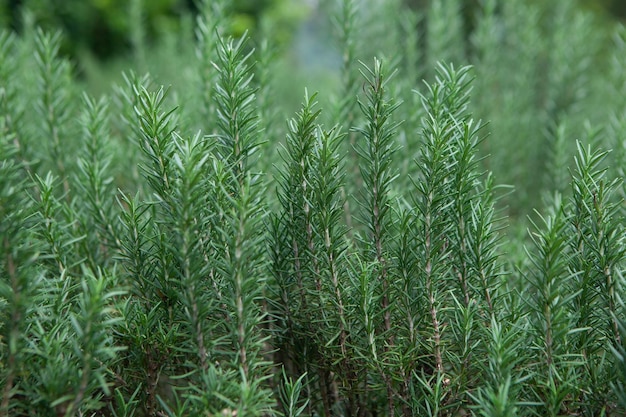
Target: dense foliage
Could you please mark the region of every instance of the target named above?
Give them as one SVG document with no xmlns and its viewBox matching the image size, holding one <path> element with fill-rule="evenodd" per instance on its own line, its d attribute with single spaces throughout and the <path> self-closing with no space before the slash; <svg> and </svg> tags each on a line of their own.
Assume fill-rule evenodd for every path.
<svg viewBox="0 0 626 417">
<path fill-rule="evenodd" d="M 355 0 L 321 2 L 335 28 L 336 45 L 342 59 L 335 91 L 303 92 L 302 107 L 284 123 L 274 88 L 282 82 L 270 48 L 227 35 L 231 17 L 223 1 L 204 1 L 191 40 L 181 35 L 180 44 L 193 44 L 195 59 L 178 55 L 168 46 L 170 65 L 181 65 L 174 88 L 163 87 L 151 76 L 129 71 L 111 93 L 97 98 L 82 92 L 69 63 L 60 55 L 61 35 L 29 27 L 20 37 L 6 31 L 0 33 L 0 416 L 369 416 L 597 416 L 626 415 L 625 206 L 623 202 L 626 117 L 625 30 L 616 28 L 611 45 L 591 17 L 562 0 L 535 7 L 521 2 L 484 0 L 467 48 L 459 0 L 450 0 L 445 9 L 436 2 L 420 17 L 394 0 L 358 8 Z"/>
</svg>

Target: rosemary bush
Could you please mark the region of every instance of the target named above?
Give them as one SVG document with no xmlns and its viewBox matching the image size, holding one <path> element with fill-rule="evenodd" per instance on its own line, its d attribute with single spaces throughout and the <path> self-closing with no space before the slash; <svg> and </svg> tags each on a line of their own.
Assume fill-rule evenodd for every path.
<svg viewBox="0 0 626 417">
<path fill-rule="evenodd" d="M 626 415 L 626 357 L 624 159 L 624 29 L 615 30 L 613 49 L 602 51 L 593 19 L 562 0 L 539 5 L 483 0 L 467 41 L 460 1 L 445 8 L 436 1 L 421 15 L 404 9 L 400 1 L 365 10 L 352 0 L 323 3 L 336 29 L 337 48 L 342 57 L 337 94 L 304 92 L 301 108 L 281 126 L 283 111 L 272 87 L 276 84 L 272 47 L 248 38 L 228 38 L 228 2 L 202 1 L 193 41 L 180 34 L 180 43 L 193 42 L 195 58 L 180 57 L 191 66 L 167 89 L 155 75 L 127 72 L 111 93 L 98 98 L 82 92 L 68 61 L 59 55 L 60 36 L 26 26 L 22 35 L 0 32 L 0 410 L 1 416 L 314 416 L 497 416 Z M 151 53 L 138 50 L 141 67 L 151 68 Z M 593 74 L 587 69 L 611 61 L 606 70 Z M 136 27 L 134 48 L 146 48 Z M 383 29 L 390 38 L 375 41 Z"/>
</svg>

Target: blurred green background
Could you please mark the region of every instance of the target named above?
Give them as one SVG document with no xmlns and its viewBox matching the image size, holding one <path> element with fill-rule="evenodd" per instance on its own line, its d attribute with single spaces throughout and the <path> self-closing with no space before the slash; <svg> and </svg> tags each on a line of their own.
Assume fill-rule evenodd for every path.
<svg viewBox="0 0 626 417">
<path fill-rule="evenodd" d="M 7 28 L 18 33 L 25 32 L 25 26 L 38 27 L 53 31 L 60 30 L 63 34 L 61 54 L 73 61 L 75 74 L 83 81 L 88 91 L 96 95 L 110 91 L 111 84 L 120 81 L 122 71 L 133 69 L 140 73 L 149 72 L 157 79 L 163 80 L 166 84 L 175 83 L 173 76 L 195 53 L 192 42 L 197 14 L 202 6 L 198 0 L 0 0 L 0 28 Z M 311 14 L 317 1 L 305 0 L 234 0 L 225 2 L 230 17 L 228 31 L 237 37 L 247 31 L 253 40 L 266 39 L 276 51 L 283 51 L 292 41 L 295 33 Z"/>
<path fill-rule="evenodd" d="M 158 42 L 166 33 L 181 30 L 181 21 L 196 14 L 199 6 L 197 0 L 0 0 L 0 24 L 20 33 L 23 23 L 23 14 L 25 10 L 29 11 L 36 25 L 49 29 L 61 28 L 66 37 L 65 52 L 73 56 L 87 50 L 100 59 L 107 59 L 127 53 L 132 46 L 132 22 L 138 17 L 133 10 L 140 10 L 146 38 L 149 43 Z M 305 0 L 232 0 L 229 5 L 234 16 L 231 30 L 235 33 L 240 33 L 246 30 L 254 32 L 261 28 L 263 20 L 271 21 L 271 25 L 277 29 L 272 35 L 276 41 L 284 41 L 286 33 L 292 30 L 303 17 L 307 8 Z"/>
<path fill-rule="evenodd" d="M 140 10 L 147 43 L 153 45 L 169 33 L 181 30 L 181 22 L 193 17 L 199 8 L 196 0 L 0 0 L 0 25 L 20 31 L 24 22 L 24 11 L 29 9 L 34 24 L 51 29 L 61 28 L 65 36 L 64 54 L 75 57 L 88 53 L 100 60 L 106 60 L 125 55 L 132 49 L 132 22 L 138 17 L 132 10 Z M 246 30 L 253 34 L 263 29 L 270 40 L 280 45 L 289 43 L 295 31 L 315 10 L 318 4 L 327 0 L 231 0 L 230 5 L 235 16 L 231 29 L 235 35 Z M 579 0 L 580 5 L 611 18 L 622 20 L 626 18 L 626 0 Z M 465 13 L 469 26 L 481 0 L 465 0 Z M 431 0 L 403 0 L 416 11 L 426 7 Z M 548 0 L 513 0 L 531 2 L 543 2 Z"/>
<path fill-rule="evenodd" d="M 193 0 L 2 0 L 0 8 L 0 21 L 2 25 L 10 27 L 19 32 L 23 24 L 23 13 L 26 9 L 31 13 L 35 24 L 44 28 L 53 29 L 61 28 L 66 38 L 65 53 L 74 54 L 82 50 L 88 50 L 102 60 L 127 52 L 131 46 L 130 36 L 132 28 L 131 22 L 137 17 L 133 12 L 134 7 L 140 9 L 146 37 L 150 42 L 156 42 L 166 33 L 180 29 L 181 18 L 192 15 L 197 12 L 198 4 Z M 246 29 L 253 30 L 259 26 L 260 19 L 269 14 L 279 20 L 293 18 L 285 13 L 290 9 L 283 6 L 291 0 L 233 0 L 231 6 L 236 15 L 234 31 L 240 31 Z"/>
<path fill-rule="evenodd" d="M 193 43 L 197 13 L 201 8 L 202 0 L 0 0 L 0 27 L 9 28 L 19 34 L 28 26 L 63 31 L 63 41 L 61 54 L 70 59 L 74 66 L 74 72 L 90 94 L 98 95 L 109 92 L 111 85 L 121 82 L 122 72 L 132 69 L 140 73 L 150 73 L 154 79 L 167 85 L 176 85 L 183 71 L 191 71 L 196 52 Z M 298 109 L 304 85 L 312 91 L 332 91 L 338 87 L 342 55 L 337 47 L 332 18 L 323 15 L 323 10 L 337 9 L 342 0 L 225 0 L 230 18 L 227 30 L 233 35 L 240 35 L 247 31 L 253 42 L 252 46 L 259 49 L 264 39 L 272 50 L 274 78 L 280 80 L 274 87 L 280 106 L 289 111 Z M 626 0 L 570 0 L 581 8 L 593 11 L 599 21 L 613 22 L 626 21 Z M 485 0 L 461 0 L 466 49 L 471 49 L 471 37 L 479 11 Z M 378 0 L 380 5 L 402 2 L 421 16 L 433 1 L 441 1 L 445 6 L 446 0 Z M 358 29 L 358 37 L 379 36 L 386 34 L 384 28 L 378 31 L 370 26 Z M 533 4 L 542 9 L 558 0 L 510 0 L 524 4 Z M 425 33 L 423 22 L 418 19 L 415 23 L 422 39 Z M 536 24 L 550 26 L 550 17 Z M 354 0 L 356 5 L 365 4 L 360 0 Z M 376 39 L 381 44 L 392 41 Z M 365 58 L 366 54 L 355 58 Z"/>
</svg>

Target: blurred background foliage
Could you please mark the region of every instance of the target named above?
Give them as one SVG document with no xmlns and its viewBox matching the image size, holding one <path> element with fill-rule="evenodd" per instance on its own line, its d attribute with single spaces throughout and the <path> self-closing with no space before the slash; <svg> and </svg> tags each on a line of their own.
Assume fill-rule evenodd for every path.
<svg viewBox="0 0 626 417">
<path fill-rule="evenodd" d="M 26 9 L 31 13 L 35 24 L 44 28 L 55 29 L 61 28 L 65 36 L 64 53 L 74 56 L 87 50 L 100 59 L 105 59 L 126 53 L 132 45 L 131 36 L 134 20 L 138 17 L 133 10 L 140 10 L 146 38 L 151 44 L 159 41 L 164 35 L 181 29 L 181 19 L 197 13 L 198 5 L 195 0 L 0 0 L 0 23 L 19 32 L 23 24 L 23 13 Z M 280 42 L 287 41 L 287 34 L 303 16 L 303 8 L 297 5 L 303 1 L 285 0 L 233 0 L 230 4 L 234 13 L 231 29 L 234 35 L 247 31 L 254 32 L 259 29 L 263 20 L 269 20 L 276 30 L 273 40 Z"/>
<path fill-rule="evenodd" d="M 24 22 L 23 15 L 25 9 L 32 13 L 33 23 L 44 28 L 62 29 L 65 37 L 64 53 L 75 57 L 88 52 L 99 59 L 104 60 L 127 54 L 132 47 L 132 22 L 139 17 L 132 10 L 140 10 L 146 39 L 150 43 L 156 43 L 169 33 L 181 30 L 181 22 L 198 12 L 197 0 L 0 0 L 0 25 L 10 27 L 19 32 Z M 253 35 L 263 29 L 266 36 L 279 45 L 284 45 L 289 43 L 300 24 L 309 17 L 320 0 L 231 0 L 230 6 L 234 12 L 230 30 L 236 35 L 248 31 Z M 626 2 L 622 0 L 578 0 L 581 6 L 590 9 L 608 17 L 622 20 L 626 18 Z M 482 0 L 464 0 L 464 11 L 469 32 L 474 18 Z M 408 5 L 418 11 L 427 7 L 431 0 L 403 0 Z M 529 3 L 542 3 L 546 0 L 524 0 Z"/>
</svg>

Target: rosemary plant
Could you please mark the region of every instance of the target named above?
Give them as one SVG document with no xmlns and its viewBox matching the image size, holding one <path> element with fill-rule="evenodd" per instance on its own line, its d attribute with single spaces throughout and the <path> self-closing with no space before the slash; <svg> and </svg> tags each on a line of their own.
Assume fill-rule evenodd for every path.
<svg viewBox="0 0 626 417">
<path fill-rule="evenodd" d="M 39 92 L 37 105 L 37 109 L 40 116 L 39 134 L 52 139 L 47 145 L 49 151 L 45 154 L 49 161 L 50 166 L 54 166 L 61 179 L 64 193 L 69 193 L 67 159 L 63 151 L 67 145 L 71 147 L 71 143 L 62 143 L 61 141 L 72 137 L 69 120 L 71 113 L 70 106 L 73 102 L 71 95 L 71 78 L 69 62 L 60 58 L 59 53 L 61 33 L 49 34 L 39 30 L 35 39 L 35 61 L 37 65 L 38 73 L 37 83 Z"/>
<path fill-rule="evenodd" d="M 560 196 L 556 194 L 553 213 L 548 217 L 542 219 L 542 228 L 537 226 L 538 231 L 533 239 L 537 252 L 532 260 L 534 269 L 529 279 L 534 296 L 529 300 L 530 322 L 533 328 L 531 348 L 537 351 L 536 356 L 539 360 L 536 371 L 532 373 L 536 394 L 542 405 L 541 414 L 554 416 L 560 415 L 569 408 L 568 400 L 577 394 L 574 387 L 575 367 L 580 365 L 582 357 L 570 352 L 568 348 L 572 335 L 577 331 L 574 319 L 568 308 L 573 303 L 576 293 L 569 283 L 577 278 L 567 268 L 570 255 L 568 243 L 567 224 Z"/>
<path fill-rule="evenodd" d="M 20 36 L 0 30 L 0 416 L 169 416 L 440 416 L 625 415 L 626 345 L 623 135 L 623 29 L 616 31 L 615 42 L 600 54 L 603 32 L 591 42 L 583 42 L 594 29 L 594 19 L 564 3 L 481 0 L 471 21 L 455 0 L 448 9 L 434 1 L 424 13 L 406 10 L 399 0 L 387 6 L 344 0 L 320 2 L 320 15 L 336 16 L 339 88 L 334 107 L 322 108 L 316 100 L 334 93 L 305 94 L 301 109 L 280 129 L 281 97 L 274 97 L 276 48 L 252 39 L 227 37 L 234 19 L 226 1 L 199 3 L 194 42 L 177 52 L 173 45 L 191 42 L 192 27 L 178 37 L 170 33 L 165 49 L 146 44 L 140 24 L 131 30 L 139 64 L 147 68 L 165 50 L 176 65 L 190 64 L 169 89 L 156 74 L 125 73 L 123 82 L 102 98 L 82 93 L 69 61 L 61 56 L 62 35 L 44 32 L 26 17 Z M 390 28 L 386 41 L 361 33 L 371 21 L 373 31 Z M 133 1 L 133 16 L 145 16 L 144 1 Z M 357 56 L 380 56 L 358 70 Z M 615 61 L 609 70 L 591 74 L 589 68 L 603 68 L 608 56 Z M 518 190 L 502 196 L 501 182 L 511 183 Z M 553 25 L 541 25 L 542 17 L 555 17 Z"/>
<path fill-rule="evenodd" d="M 577 294 L 574 304 L 576 308 L 577 327 L 582 328 L 575 343 L 579 352 L 585 356 L 585 369 L 583 376 L 589 392 L 593 397 L 583 396 L 580 400 L 582 409 L 589 409 L 594 403 L 606 407 L 610 407 L 607 394 L 596 391 L 599 381 L 611 379 L 612 357 L 606 358 L 603 352 L 607 345 L 613 345 L 620 340 L 618 321 L 621 316 L 618 310 L 617 281 L 623 267 L 624 250 L 623 233 L 623 223 L 618 218 L 619 206 L 613 199 L 618 181 L 605 178 L 606 170 L 601 165 L 607 153 L 590 150 L 579 143 L 576 167 L 572 182 L 573 194 L 571 205 L 571 249 L 573 253 L 570 263 L 571 270 L 576 273 Z"/>
<path fill-rule="evenodd" d="M 357 145 L 356 149 L 362 160 L 360 168 L 365 190 L 364 218 L 362 223 L 366 225 L 367 233 L 365 240 L 366 253 L 364 257 L 366 261 L 372 263 L 372 268 L 367 272 L 375 289 L 375 295 L 367 295 L 367 286 L 362 289 L 366 290 L 362 295 L 364 304 L 374 296 L 380 300 L 380 308 L 372 311 L 382 312 L 382 317 L 377 317 L 366 309 L 362 314 L 368 320 L 363 324 L 372 340 L 372 326 L 376 327 L 379 347 L 385 346 L 385 355 L 377 350 L 376 346 L 371 347 L 375 359 L 379 355 L 386 360 L 394 346 L 391 317 L 392 312 L 391 303 L 393 286 L 389 271 L 390 255 L 390 243 L 392 232 L 390 190 L 394 175 L 391 171 L 392 154 L 394 150 L 393 141 L 397 126 L 390 119 L 392 113 L 398 108 L 399 103 L 388 102 L 384 94 L 387 87 L 387 76 L 380 61 L 375 59 L 372 69 L 366 67 L 362 73 L 369 87 L 366 91 L 367 103 L 358 103 L 367 121 L 367 127 L 358 131 L 364 136 L 365 142 L 362 146 Z M 390 415 L 394 415 L 394 394 L 390 375 L 384 374 L 380 376 L 385 380 Z M 375 322 L 381 318 L 383 323 Z"/>
<path fill-rule="evenodd" d="M 2 301 L 0 309 L 2 342 L 1 356 L 2 360 L 2 398 L 0 404 L 0 414 L 6 416 L 23 412 L 22 404 L 15 401 L 21 377 L 29 356 L 25 351 L 29 341 L 28 329 L 31 324 L 33 315 L 38 313 L 41 297 L 40 289 L 43 285 L 44 274 L 36 268 L 40 250 L 34 238 L 32 217 L 33 209 L 32 202 L 20 192 L 26 185 L 24 164 L 19 162 L 18 150 L 15 144 L 15 137 L 7 132 L 8 124 L 5 116 L 3 133 L 0 142 L 0 151 L 2 158 L 0 165 L 0 228 L 2 237 L 0 270 L 3 277 L 0 287 Z"/>
</svg>

